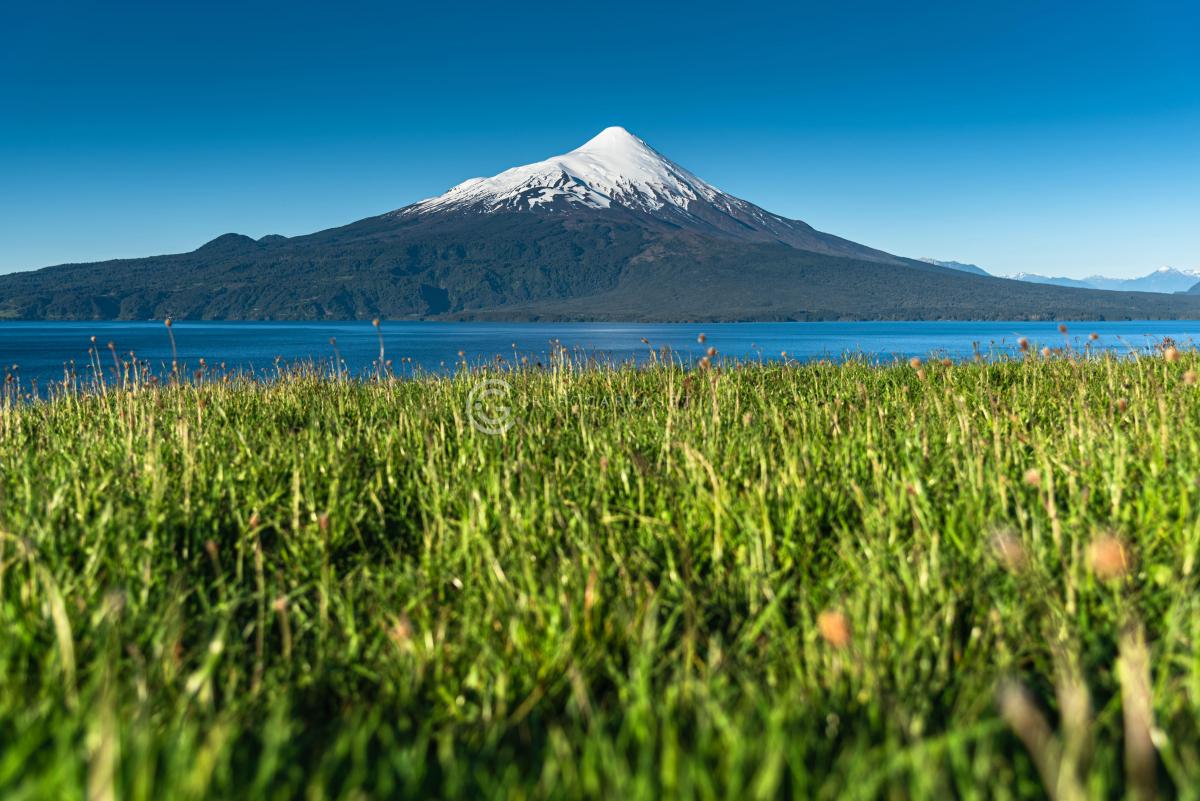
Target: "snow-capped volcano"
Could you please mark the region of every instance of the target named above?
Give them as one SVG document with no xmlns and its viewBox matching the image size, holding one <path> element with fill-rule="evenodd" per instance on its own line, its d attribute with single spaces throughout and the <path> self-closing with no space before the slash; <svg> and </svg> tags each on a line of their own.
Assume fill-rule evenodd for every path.
<svg viewBox="0 0 1200 801">
<path fill-rule="evenodd" d="M 776 242 L 809 251 L 891 262 L 898 261 L 894 256 L 816 231 L 804 222 L 785 218 L 721 191 L 675 163 L 620 126 L 606 128 L 576 150 L 532 164 L 512 168 L 489 178 L 472 178 L 437 196 L 398 210 L 395 215 L 409 217 L 451 212 L 497 213 L 508 212 L 572 213 L 620 210 L 655 219 L 676 228 L 747 241 Z"/>
<path fill-rule="evenodd" d="M 531 164 L 512 168 L 490 178 L 474 178 L 457 185 L 441 196 L 423 201 L 408 209 L 408 213 L 418 213 L 451 206 L 479 206 L 481 210 L 526 209 L 542 206 L 553 207 L 557 201 L 594 208 L 608 208 L 614 204 L 647 211 L 656 211 L 669 204 L 685 210 L 691 202 L 701 199 L 717 203 L 725 198 L 721 192 L 664 157 L 640 139 L 620 126 L 607 128 L 580 147 L 568 153 Z"/>
<path fill-rule="evenodd" d="M 0 276 L 0 319 L 413 319 L 679 321 L 906 319 L 1200 319 L 1200 296 L 1085 290 L 1024 283 L 964 272 L 968 265 L 931 263 L 902 258 L 815 230 L 806 223 L 778 216 L 714 188 L 623 129 L 610 127 L 582 146 L 563 155 L 458 185 L 442 196 L 326 230 L 293 237 L 224 234 L 191 252 L 127 260 L 67 265 Z"/>
</svg>

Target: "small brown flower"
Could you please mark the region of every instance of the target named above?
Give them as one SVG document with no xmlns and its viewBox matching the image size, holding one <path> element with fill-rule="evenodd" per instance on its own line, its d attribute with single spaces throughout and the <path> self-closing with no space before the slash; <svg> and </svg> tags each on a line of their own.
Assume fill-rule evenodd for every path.
<svg viewBox="0 0 1200 801">
<path fill-rule="evenodd" d="M 849 646 L 852 637 L 850 621 L 844 613 L 835 609 L 828 609 L 819 613 L 817 620 L 817 625 L 820 635 L 828 644 L 837 649 L 844 649 Z"/>
<path fill-rule="evenodd" d="M 1197 382 L 1197 374 L 1195 370 L 1186 370 L 1183 375 L 1183 380 L 1186 385 L 1195 385 Z"/>
<path fill-rule="evenodd" d="M 717 349 L 711 346 L 706 350 L 706 355 L 711 358 L 717 354 Z"/>
<path fill-rule="evenodd" d="M 1018 339 L 1017 343 L 1019 347 L 1022 352 L 1028 352 L 1029 348 L 1029 342 L 1027 338 L 1023 337 Z"/>
<path fill-rule="evenodd" d="M 1033 487 L 1040 487 L 1042 479 L 1040 472 L 1035 468 L 1030 468 L 1025 473 L 1023 478 L 1025 483 Z"/>
<path fill-rule="evenodd" d="M 1128 407 L 1128 401 L 1124 398 L 1119 398 L 1116 402 L 1116 407 L 1119 412 L 1123 413 L 1127 411 Z"/>
<path fill-rule="evenodd" d="M 704 333 L 700 333 L 697 337 L 697 342 L 701 344 L 702 344 L 706 342 L 706 336 Z"/>
<path fill-rule="evenodd" d="M 1088 558 L 1091 568 L 1097 577 L 1104 581 L 1114 580 L 1120 578 L 1128 573 L 1132 565 L 1132 557 L 1126 544 L 1117 535 L 1105 534 L 1094 540 L 1088 548 Z"/>
<path fill-rule="evenodd" d="M 927 374 L 924 368 L 917 368 L 916 375 L 919 380 L 925 380 Z"/>
<path fill-rule="evenodd" d="M 1094 332 L 1093 332 L 1089 334 L 1089 340 L 1093 341 L 1097 341 L 1099 338 L 1099 334 Z"/>
<path fill-rule="evenodd" d="M 951 359 L 947 357 L 942 359 L 941 362 L 942 366 L 946 367 L 950 367 L 953 363 Z"/>
<path fill-rule="evenodd" d="M 1058 331 L 1062 334 L 1067 334 L 1068 330 L 1066 324 L 1059 324 Z"/>
<path fill-rule="evenodd" d="M 909 361 L 910 366 L 915 369 L 920 368 L 922 364 L 922 360 L 918 357 L 914 356 Z"/>
<path fill-rule="evenodd" d="M 405 649 L 409 646 L 412 636 L 412 627 L 409 619 L 406 614 L 401 613 L 399 617 L 395 618 L 387 630 L 387 635 L 398 648 Z"/>
<path fill-rule="evenodd" d="M 1043 347 L 1041 351 L 1042 357 L 1047 360 L 1051 358 L 1052 352 L 1049 347 Z"/>
<path fill-rule="evenodd" d="M 1163 356 L 1168 363 L 1174 363 L 1179 361 L 1180 357 L 1180 351 L 1174 346 L 1170 346 L 1164 349 Z"/>
</svg>

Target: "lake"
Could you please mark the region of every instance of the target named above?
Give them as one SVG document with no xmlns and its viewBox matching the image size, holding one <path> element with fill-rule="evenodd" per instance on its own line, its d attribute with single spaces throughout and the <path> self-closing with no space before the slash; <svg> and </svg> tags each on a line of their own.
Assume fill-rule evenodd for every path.
<svg viewBox="0 0 1200 801">
<path fill-rule="evenodd" d="M 1065 339 L 1054 322 L 861 322 L 688 324 L 383 322 L 385 358 L 393 360 L 396 372 L 408 372 L 408 362 L 427 371 L 453 369 L 461 351 L 469 362 L 480 363 L 518 354 L 531 362 L 546 361 L 555 341 L 580 352 L 618 361 L 647 358 L 646 338 L 655 349 L 667 345 L 684 360 L 698 359 L 710 345 L 727 357 L 806 360 L 859 354 L 882 360 L 934 355 L 965 359 L 978 350 L 992 356 L 1016 352 L 1018 339 L 1026 336 L 1034 347 L 1070 345 L 1082 349 L 1093 332 L 1100 336 L 1091 347 L 1123 351 L 1146 350 L 1166 336 L 1186 345 L 1200 339 L 1200 321 L 1137 321 L 1129 322 L 1071 322 Z M 377 333 L 369 321 L 353 322 L 177 322 L 172 326 L 180 361 L 193 370 L 202 357 L 210 364 L 264 372 L 273 370 L 277 361 L 317 360 L 331 364 L 336 353 L 352 375 L 369 371 L 378 354 Z M 90 376 L 88 351 L 94 335 L 106 372 L 113 362 L 106 345 L 111 341 L 120 355 L 134 354 L 160 370 L 171 361 L 171 344 L 163 322 L 0 322 L 0 365 L 10 372 L 14 365 L 23 385 L 61 380 L 73 361 L 77 375 Z M 705 345 L 696 340 L 700 333 L 707 335 Z"/>
</svg>

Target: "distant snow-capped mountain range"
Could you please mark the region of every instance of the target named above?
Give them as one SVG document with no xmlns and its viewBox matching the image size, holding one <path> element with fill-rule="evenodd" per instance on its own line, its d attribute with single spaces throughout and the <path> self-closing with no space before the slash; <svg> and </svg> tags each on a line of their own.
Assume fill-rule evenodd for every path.
<svg viewBox="0 0 1200 801">
<path fill-rule="evenodd" d="M 1133 278 L 1117 278 L 1095 275 L 1080 279 L 1065 277 L 1054 277 L 1022 272 L 1007 276 L 1001 276 L 1024 282 L 1087 289 L 1098 289 L 1120 291 L 1150 292 L 1171 294 L 1187 291 L 1200 283 L 1200 270 L 1163 267 L 1144 276 Z M 992 275 L 976 265 L 954 261 L 943 261 L 930 258 L 921 258 L 924 262 L 965 272 L 981 275 Z"/>
</svg>

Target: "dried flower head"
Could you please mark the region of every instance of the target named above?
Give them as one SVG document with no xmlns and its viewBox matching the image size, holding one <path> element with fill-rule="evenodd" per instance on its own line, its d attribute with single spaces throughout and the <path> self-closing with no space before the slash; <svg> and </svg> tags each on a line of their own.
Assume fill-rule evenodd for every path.
<svg viewBox="0 0 1200 801">
<path fill-rule="evenodd" d="M 916 377 L 917 375 L 918 380 L 924 381 L 926 377 L 926 371 L 922 368 L 918 368 L 916 372 Z"/>
<path fill-rule="evenodd" d="M 915 369 L 920 368 L 922 364 L 922 360 L 918 357 L 915 356 L 910 358 L 909 363 L 911 367 Z"/>
<path fill-rule="evenodd" d="M 1180 357 L 1180 351 L 1173 345 L 1164 349 L 1163 354 L 1164 359 L 1169 363 L 1174 363 L 1179 361 Z"/>
<path fill-rule="evenodd" d="M 817 625 L 820 636 L 831 646 L 838 649 L 843 649 L 849 646 L 852 637 L 850 621 L 842 611 L 834 609 L 828 609 L 819 613 L 817 620 Z"/>
<path fill-rule="evenodd" d="M 706 355 L 711 358 L 717 354 L 717 349 L 711 346 L 706 350 Z"/>
<path fill-rule="evenodd" d="M 1106 534 L 1097 538 L 1088 547 L 1088 559 L 1090 567 L 1097 577 L 1104 581 L 1114 580 L 1122 577 L 1128 573 L 1132 566 L 1132 557 L 1127 546 L 1121 538 L 1112 534 Z"/>
<path fill-rule="evenodd" d="M 398 648 L 405 649 L 409 645 L 412 637 L 412 627 L 409 619 L 406 614 L 401 613 L 401 615 L 395 618 L 387 630 L 387 634 L 389 638 Z"/>
<path fill-rule="evenodd" d="M 1060 323 L 1058 326 L 1058 331 L 1062 334 L 1067 334 L 1068 330 L 1066 325 Z"/>
<path fill-rule="evenodd" d="M 1043 347 L 1041 351 L 1042 357 L 1047 360 L 1051 358 L 1052 352 L 1049 347 Z"/>
<path fill-rule="evenodd" d="M 594 607 L 598 597 L 598 574 L 594 567 L 589 572 L 585 587 L 584 600 L 584 606 L 585 612 L 589 612 Z"/>
<path fill-rule="evenodd" d="M 707 339 L 705 333 L 700 333 L 697 337 L 697 342 L 701 344 L 705 343 Z"/>
<path fill-rule="evenodd" d="M 1023 337 L 1018 339 L 1017 343 L 1019 347 L 1022 352 L 1028 352 L 1029 348 L 1029 342 L 1027 338 Z"/>
<path fill-rule="evenodd" d="M 1025 473 L 1023 477 L 1025 483 L 1033 487 L 1040 487 L 1042 479 L 1040 472 L 1035 468 L 1030 468 Z"/>
<path fill-rule="evenodd" d="M 1197 381 L 1197 374 L 1195 370 L 1186 370 L 1183 375 L 1183 380 L 1186 385 L 1195 385 Z"/>
<path fill-rule="evenodd" d="M 1095 332 L 1093 332 L 1089 334 L 1089 340 L 1093 341 L 1097 341 L 1099 338 L 1099 334 Z"/>
<path fill-rule="evenodd" d="M 994 554 L 998 562 L 1008 571 L 1012 573 L 1021 573 L 1028 564 L 1028 555 L 1020 539 L 1012 531 L 1002 531 L 995 534 L 992 538 L 991 543 Z"/>
<path fill-rule="evenodd" d="M 1123 398 L 1119 398 L 1116 402 L 1116 407 L 1119 412 L 1123 413 L 1127 411 L 1128 407 L 1128 403 L 1127 399 Z"/>
</svg>

